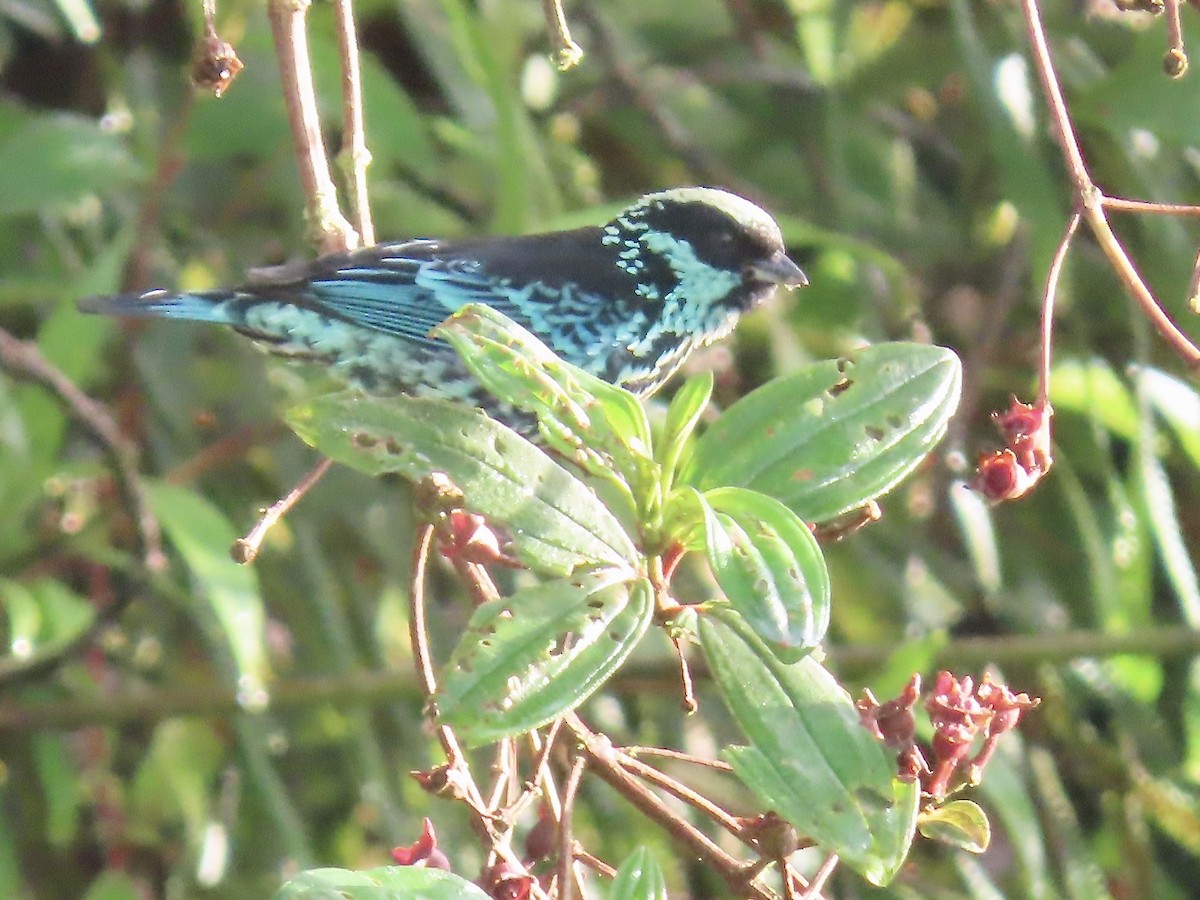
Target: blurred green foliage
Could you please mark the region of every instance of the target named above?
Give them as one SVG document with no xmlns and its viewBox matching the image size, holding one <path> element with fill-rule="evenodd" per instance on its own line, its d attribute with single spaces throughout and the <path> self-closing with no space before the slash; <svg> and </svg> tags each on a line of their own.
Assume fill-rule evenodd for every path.
<svg viewBox="0 0 1200 900">
<path fill-rule="evenodd" d="M 246 268 L 305 254 L 300 196 L 263 3 L 222 2 L 217 23 L 247 66 L 223 99 L 194 95 L 185 78 L 201 9 L 168 1 L 85 3 L 9 0 L 0 6 L 0 321 L 110 408 L 140 447 L 173 565 L 147 584 L 130 580 L 134 544 L 101 452 L 43 389 L 0 376 L 0 581 L 8 668 L 70 640 L 98 610 L 137 589 L 124 614 L 50 674 L 0 682 L 0 895 L 8 897 L 267 897 L 290 872 L 318 865 L 377 867 L 431 815 L 459 873 L 479 869 L 478 847 L 458 810 L 427 797 L 405 774 L 432 761 L 409 669 L 404 607 L 412 529 L 407 488 L 336 468 L 274 532 L 253 570 L 225 564 L 226 545 L 313 463 L 312 453 L 275 421 L 296 380 L 230 334 L 165 324 L 129 329 L 75 312 L 75 298 L 121 287 L 234 283 Z M 381 237 L 512 232 L 593 222 L 653 187 L 707 182 L 747 193 L 777 215 L 813 285 L 746 320 L 735 337 L 692 364 L 714 370 L 718 404 L 808 362 L 883 339 L 930 339 L 958 350 L 965 364 L 965 400 L 941 456 L 884 501 L 884 520 L 825 551 L 832 571 L 831 663 L 843 679 L 887 697 L 963 636 L 1034 636 L 1079 629 L 1135 637 L 1158 625 L 1200 629 L 1195 557 L 1200 541 L 1200 398 L 1130 305 L 1090 240 L 1076 241 L 1061 288 L 1055 355 L 1056 467 L 1031 498 L 992 510 L 954 484 L 968 456 L 998 443 L 985 414 L 1012 393 L 1032 393 L 1039 291 L 1069 210 L 1069 193 L 1027 60 L 1019 10 L 1004 3 L 613 0 L 566 9 L 586 57 L 575 71 L 556 73 L 535 0 L 359 2 L 373 211 Z M 1007 681 L 1046 700 L 992 764 L 976 797 L 992 818 L 992 848 L 982 858 L 923 843 L 886 893 L 898 896 L 1190 897 L 1200 879 L 1200 671 L 1188 656 L 1147 653 L 1065 659 L 1049 651 L 1005 663 Z M 1047 30 L 1089 166 L 1108 193 L 1157 201 L 1200 202 L 1200 98 L 1195 73 L 1175 83 L 1162 76 L 1162 23 L 1096 4 L 1046 4 Z M 674 689 L 602 694 L 585 711 L 614 740 L 706 750 L 736 734 L 711 686 L 699 686 L 704 721 L 680 721 Z M 722 889 L 606 789 L 589 783 L 575 822 L 585 847 L 614 862 L 648 846 L 673 896 L 720 896 Z M 1170 314 L 1197 332 L 1184 300 L 1198 237 L 1187 219 L 1122 215 L 1117 230 Z M 331 145 L 336 147 L 340 101 L 331 9 L 318 3 L 310 13 L 313 60 Z M 436 649 L 444 659 L 470 614 L 447 578 L 436 592 Z M 627 666 L 673 685 L 667 643 L 647 641 Z M 237 680 L 249 665 L 290 686 L 263 712 L 263 684 Z M 839 667 L 838 647 L 885 646 L 891 653 L 859 654 Z M 1200 29 L 1185 9 L 1185 38 L 1200 48 Z M 866 890 L 849 874 L 838 891 Z"/>
</svg>

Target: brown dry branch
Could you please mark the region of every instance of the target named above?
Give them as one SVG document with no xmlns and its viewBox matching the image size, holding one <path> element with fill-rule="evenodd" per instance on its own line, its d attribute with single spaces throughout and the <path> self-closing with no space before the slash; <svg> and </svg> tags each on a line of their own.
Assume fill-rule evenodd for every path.
<svg viewBox="0 0 1200 900">
<path fill-rule="evenodd" d="M 622 765 L 619 752 L 604 735 L 592 732 L 575 713 L 565 715 L 566 725 L 576 737 L 587 760 L 589 770 L 598 776 L 647 817 L 664 829 L 674 840 L 713 868 L 729 886 L 735 896 L 768 900 L 776 896 L 774 892 L 754 880 L 761 867 L 756 863 L 745 863 L 730 855 L 696 827 L 673 811 L 665 802 Z"/>
<path fill-rule="evenodd" d="M 311 0 L 270 0 L 268 8 L 280 72 L 284 98 L 296 153 L 300 180 L 306 199 L 306 219 L 313 241 L 322 253 L 346 252 L 359 246 L 359 236 L 340 211 L 335 186 L 330 173 L 320 122 L 307 43 L 306 16 Z"/>
<path fill-rule="evenodd" d="M 332 459 L 322 458 L 290 491 L 262 512 L 255 526 L 243 537 L 236 540 L 230 550 L 234 562 L 245 565 L 254 561 L 257 557 L 267 533 L 282 517 L 288 513 L 327 472 L 332 465 Z"/>
<path fill-rule="evenodd" d="M 559 860 L 557 876 L 559 900 L 569 900 L 576 890 L 581 899 L 584 895 L 578 883 L 579 874 L 576 864 L 572 826 L 574 805 L 587 763 L 587 757 L 579 754 L 574 761 L 563 789 L 561 813 L 559 819 Z"/>
<path fill-rule="evenodd" d="M 344 146 L 338 157 L 346 175 L 356 227 L 351 225 L 340 211 L 321 130 L 307 42 L 306 18 L 310 0 L 270 0 L 268 8 L 280 72 L 283 93 L 296 153 L 300 182 L 306 198 L 306 220 L 312 239 L 322 253 L 346 252 L 374 242 L 374 229 L 369 208 L 366 173 L 371 158 L 365 142 L 359 57 L 351 0 L 335 0 L 335 25 L 342 67 L 343 119 Z M 235 560 L 245 564 L 255 559 L 267 531 L 323 477 L 331 464 L 325 459 L 265 512 L 247 536 L 235 543 L 232 552 Z"/>
<path fill-rule="evenodd" d="M 583 56 L 583 51 L 572 38 L 563 8 L 561 0 L 541 0 L 552 47 L 552 57 L 557 67 L 562 71 L 569 70 L 578 64 Z"/>
<path fill-rule="evenodd" d="M 1199 215 L 1200 207 L 1175 204 L 1161 204 L 1106 196 L 1094 182 L 1085 163 L 1046 40 L 1037 0 L 1021 0 L 1034 66 L 1045 97 L 1052 127 L 1072 180 L 1074 208 L 1049 270 L 1042 299 L 1038 398 L 1029 407 L 1014 398 L 1007 413 L 992 413 L 1006 440 L 1005 449 L 981 453 L 972 486 L 993 501 L 1015 500 L 1029 493 L 1049 470 L 1052 408 L 1049 403 L 1049 385 L 1052 357 L 1054 304 L 1064 262 L 1080 223 L 1085 221 L 1117 277 L 1144 316 L 1193 374 L 1200 373 L 1200 349 L 1174 322 L 1142 278 L 1108 221 L 1108 210 L 1164 215 Z M 1168 29 L 1173 50 L 1183 60 L 1178 1 L 1167 5 Z M 1200 285 L 1200 257 L 1187 290 L 1190 305 Z"/>
<path fill-rule="evenodd" d="M 1049 400 L 1050 376 L 1052 357 L 1053 318 L 1058 285 L 1067 255 L 1081 220 L 1081 215 L 1076 211 L 1070 217 L 1063 236 L 1052 259 L 1048 272 L 1041 306 L 1039 383 L 1037 401 L 1038 405 L 1046 405 Z"/>
<path fill-rule="evenodd" d="M 447 763 L 431 772 L 413 773 L 419 783 L 438 794 L 462 801 L 471 813 L 471 825 L 502 869 L 504 878 L 523 877 L 525 867 L 510 846 L 511 826 L 502 829 L 503 820 L 486 806 L 483 795 L 472 774 L 469 763 L 452 729 L 444 724 L 436 726 L 437 737 L 447 757 Z M 426 523 L 418 531 L 414 545 L 409 603 L 409 631 L 415 665 L 426 703 L 431 704 L 437 689 L 427 625 L 425 595 L 426 575 L 436 526 Z M 546 899 L 546 894 L 534 883 L 530 888 L 532 897 Z M 492 866 L 493 875 L 500 870 Z"/>
<path fill-rule="evenodd" d="M 338 163 L 348 183 L 348 195 L 354 223 L 364 246 L 375 245 L 375 235 L 369 204 L 367 181 L 367 169 L 371 161 L 371 155 L 366 145 L 358 44 L 351 0 L 334 0 L 335 27 L 342 72 L 343 124 L 343 144 L 338 156 Z"/>
<path fill-rule="evenodd" d="M 621 748 L 622 752 L 631 757 L 637 759 L 643 757 L 654 757 L 678 761 L 726 772 L 732 772 L 733 768 L 730 764 L 723 761 L 710 759 L 666 748 L 629 745 Z"/>
<path fill-rule="evenodd" d="M 737 818 L 687 786 L 657 769 L 624 753 L 617 751 L 617 759 L 620 765 L 630 773 L 656 786 L 692 807 L 737 838 L 752 846 L 745 829 Z"/>
<path fill-rule="evenodd" d="M 428 524 L 422 526 L 418 532 L 414 548 L 412 570 L 412 581 L 409 597 L 410 602 L 409 619 L 410 638 L 416 670 L 427 702 L 431 701 L 437 689 L 431 654 L 426 621 L 426 606 L 424 598 L 424 586 L 434 531 L 434 525 Z M 466 771 L 468 767 L 465 756 L 453 732 L 448 726 L 440 725 L 437 729 L 437 734 L 451 768 Z M 480 814 L 485 808 L 480 792 L 470 780 L 471 795 L 467 800 Z"/>
<path fill-rule="evenodd" d="M 839 856 L 832 853 L 824 862 L 815 875 L 800 900 L 815 900 L 819 897 L 824 886 L 835 870 L 839 862 Z"/>
<path fill-rule="evenodd" d="M 1172 78 L 1182 78 L 1188 70 L 1188 59 L 1184 46 L 1181 18 L 1181 0 L 1164 0 L 1164 9 L 1166 20 L 1168 47 L 1163 59 L 1164 72 Z"/>
<path fill-rule="evenodd" d="M 1112 203 L 1093 181 L 1086 166 L 1062 92 L 1047 43 L 1036 0 L 1021 0 L 1034 66 L 1046 98 L 1053 130 L 1071 175 L 1076 210 L 1087 224 L 1122 284 L 1143 313 L 1163 339 L 1194 373 L 1200 369 L 1200 350 L 1175 324 L 1143 280 L 1108 222 L 1105 208 Z M 1170 214 L 1178 212 L 1178 207 L 1162 208 L 1155 204 L 1146 204 L 1142 211 Z"/>
</svg>

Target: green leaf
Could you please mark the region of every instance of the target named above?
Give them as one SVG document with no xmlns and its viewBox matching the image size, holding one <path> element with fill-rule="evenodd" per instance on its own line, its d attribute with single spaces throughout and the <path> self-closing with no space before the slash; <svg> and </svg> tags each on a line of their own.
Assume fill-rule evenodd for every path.
<svg viewBox="0 0 1200 900">
<path fill-rule="evenodd" d="M 1193 386 L 1156 369 L 1144 368 L 1137 371 L 1136 376 L 1139 392 L 1170 427 L 1194 467 L 1200 468 L 1200 395 Z"/>
<path fill-rule="evenodd" d="M 650 456 L 650 430 L 644 409 L 634 395 L 561 360 L 533 334 L 490 307 L 470 303 L 433 331 L 453 345 L 468 368 L 493 396 L 537 417 L 540 431 L 549 446 L 586 471 L 617 483 L 632 502 L 657 486 L 659 469 Z"/>
<path fill-rule="evenodd" d="M 1030 774 L 1040 809 L 1047 822 L 1045 836 L 1053 849 L 1061 871 L 1061 895 L 1078 900 L 1112 900 L 1113 895 L 1108 889 L 1109 882 L 1095 857 L 1090 852 L 1089 839 L 1070 800 L 1066 786 L 1060 775 L 1053 755 L 1047 750 L 1031 745 L 1025 765 Z"/>
<path fill-rule="evenodd" d="M 812 649 L 822 639 L 830 621 L 830 581 L 821 551 L 810 529 L 785 505 L 769 497 L 737 487 L 712 490 L 703 496 L 707 554 L 712 571 L 730 603 L 756 633 L 787 661 L 794 661 Z"/>
<path fill-rule="evenodd" d="M 727 486 L 743 486 L 780 499 L 807 521 L 824 521 L 858 507 L 891 489 L 919 464 L 943 435 L 961 391 L 961 363 L 951 351 L 931 345 L 895 343 L 873 346 L 843 359 L 815 364 L 768 383 L 733 405 L 701 436 L 679 479 L 701 490 Z"/>
<path fill-rule="evenodd" d="M 179 717 L 165 720 L 157 725 L 127 791 L 127 813 L 132 829 L 141 833 L 184 833 L 188 839 L 188 846 L 197 850 L 203 843 L 204 833 L 214 814 L 213 785 L 218 782 L 221 768 L 229 763 L 226 746 L 209 719 Z"/>
<path fill-rule="evenodd" d="M 917 828 L 924 837 L 973 853 L 984 853 L 990 844 L 990 823 L 984 811 L 974 802 L 967 800 L 955 800 L 918 814 Z"/>
<path fill-rule="evenodd" d="M 86 632 L 95 619 L 95 611 L 91 604 L 54 579 L 40 579 L 27 583 L 0 578 L 0 619 L 5 627 L 9 658 L 0 658 L 0 675 L 11 666 L 21 668 L 28 666 L 37 657 L 58 652 Z"/>
<path fill-rule="evenodd" d="M 665 879 L 657 862 L 646 847 L 638 847 L 622 864 L 613 882 L 610 900 L 668 900 Z"/>
<path fill-rule="evenodd" d="M 139 884 L 135 881 L 134 877 L 127 872 L 116 869 L 110 869 L 103 872 L 92 881 L 83 900 L 138 900 L 142 895 Z"/>
<path fill-rule="evenodd" d="M 530 730 L 580 705 L 624 660 L 643 635 L 653 614 L 653 591 L 647 579 L 632 580 L 625 569 L 601 569 L 571 580 L 551 581 L 484 604 L 474 613 L 468 628 L 447 665 L 436 697 L 440 719 L 454 727 L 464 742 L 474 746 Z"/>
<path fill-rule="evenodd" d="M 1192 628 L 1200 628 L 1200 581 L 1177 510 L 1173 488 L 1165 470 L 1155 451 L 1157 432 L 1148 418 L 1143 424 L 1142 431 L 1135 453 L 1136 469 L 1136 482 L 1147 511 L 1146 519 L 1158 550 L 1167 579 L 1178 599 L 1183 620 Z"/>
<path fill-rule="evenodd" d="M 238 565 L 230 558 L 230 548 L 238 535 L 223 514 L 206 499 L 187 489 L 159 482 L 149 482 L 148 486 L 152 505 L 165 534 L 186 563 L 213 618 L 220 635 L 209 635 L 227 647 L 237 668 L 239 695 L 256 702 L 266 699 L 266 684 L 269 677 L 264 628 L 265 616 L 256 576 L 252 568 Z"/>
<path fill-rule="evenodd" d="M 533 444 L 478 410 L 449 402 L 400 396 L 381 401 L 346 392 L 318 398 L 287 412 L 287 420 L 301 438 L 330 457 L 369 474 L 397 472 L 416 483 L 433 472 L 444 472 L 463 493 L 470 508 L 486 514 L 490 523 L 508 528 L 514 554 L 531 569 L 553 575 L 567 575 L 580 565 L 604 564 L 632 571 L 639 554 L 616 518 L 592 491 Z"/>
<path fill-rule="evenodd" d="M 40 796 L 43 834 L 50 845 L 64 851 L 80 838 L 81 811 L 88 808 L 93 799 L 89 794 L 92 789 L 86 782 L 86 775 L 81 774 L 78 757 L 65 734 L 41 733 L 31 735 L 30 750 Z"/>
<path fill-rule="evenodd" d="M 718 611 L 700 617 L 699 635 L 709 666 L 730 711 L 751 742 L 751 746 L 725 750 L 737 774 L 765 804 L 825 848 L 837 853 L 874 884 L 885 884 L 893 877 L 907 855 L 915 825 L 919 788 L 895 780 L 895 756 L 863 727 L 852 699 L 825 668 L 810 656 L 790 665 L 780 662 L 731 614 Z"/>
<path fill-rule="evenodd" d="M 979 492 L 972 489 L 964 482 L 955 482 L 948 492 L 949 501 L 960 531 L 962 541 L 973 569 L 976 581 L 988 597 L 995 594 L 1002 588 L 1002 577 L 999 546 L 991 512 L 991 507 Z"/>
<path fill-rule="evenodd" d="M 707 546 L 706 510 L 709 506 L 699 491 L 690 487 L 681 487 L 671 492 L 665 505 L 663 516 L 663 534 L 668 544 L 673 544 L 686 551 L 706 552 Z"/>
<path fill-rule="evenodd" d="M 475 885 L 450 872 L 435 868 L 390 866 L 361 871 L 332 868 L 313 869 L 302 873 L 284 884 L 274 895 L 274 900 L 488 900 L 488 895 Z"/>
<path fill-rule="evenodd" d="M 141 169 L 126 148 L 121 136 L 104 129 L 95 121 L 81 116 L 60 114 L 38 116 L 25 123 L 0 144 L 0 216 L 37 213 L 64 208 L 91 194 L 113 194 L 126 189 L 140 177 Z"/>
<path fill-rule="evenodd" d="M 688 379 L 671 400 L 661 441 L 655 448 L 655 453 L 664 473 L 665 482 L 664 489 L 668 492 L 677 467 L 683 456 L 686 445 L 710 400 L 714 384 L 714 378 L 711 371 L 706 370 Z"/>
<path fill-rule="evenodd" d="M 1067 361 L 1053 367 L 1051 378 L 1052 390 L 1051 399 L 1056 413 L 1072 411 L 1096 420 L 1109 431 L 1132 441 L 1136 439 L 1140 426 L 1140 414 L 1129 389 L 1117 374 L 1102 360 L 1094 360 L 1089 362 Z"/>
</svg>

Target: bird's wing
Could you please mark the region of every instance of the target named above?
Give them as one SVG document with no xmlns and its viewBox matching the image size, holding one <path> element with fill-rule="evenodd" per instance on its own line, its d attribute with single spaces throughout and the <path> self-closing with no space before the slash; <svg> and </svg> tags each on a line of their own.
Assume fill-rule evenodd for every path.
<svg viewBox="0 0 1200 900">
<path fill-rule="evenodd" d="M 368 328 L 427 345 L 437 343 L 429 332 L 457 310 L 470 303 L 484 303 L 519 321 L 528 321 L 521 304 L 533 288 L 513 285 L 509 279 L 490 274 L 482 263 L 465 248 L 458 249 L 431 241 L 415 241 L 402 244 L 387 244 L 335 259 L 308 273 L 305 303 L 340 319 Z"/>
</svg>

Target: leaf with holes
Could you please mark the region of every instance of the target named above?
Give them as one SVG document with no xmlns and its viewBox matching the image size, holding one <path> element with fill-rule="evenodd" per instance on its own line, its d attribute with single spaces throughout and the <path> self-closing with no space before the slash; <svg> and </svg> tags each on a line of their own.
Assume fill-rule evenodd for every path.
<svg viewBox="0 0 1200 900">
<path fill-rule="evenodd" d="M 508 529 L 512 553 L 531 569 L 551 575 L 568 575 L 578 566 L 602 564 L 632 572 L 639 554 L 618 521 L 594 492 L 530 442 L 477 410 L 450 402 L 399 396 L 380 401 L 347 392 L 317 398 L 286 413 L 290 425 L 303 440 L 337 461 L 370 474 L 396 472 L 415 482 L 441 471 L 463 492 L 468 507 L 486 516 L 490 524 Z"/>
<path fill-rule="evenodd" d="M 716 610 L 700 618 L 698 629 L 706 660 L 731 713 L 752 744 L 724 751 L 738 776 L 766 805 L 825 848 L 836 853 L 874 884 L 887 884 L 903 863 L 914 833 L 920 788 L 897 781 L 894 755 L 862 725 L 853 701 L 830 673 L 810 656 L 790 665 L 780 662 L 732 612 Z"/>
<path fill-rule="evenodd" d="M 479 606 L 447 665 L 435 699 L 440 720 L 454 727 L 460 738 L 469 745 L 479 745 L 533 729 L 581 704 L 622 663 L 647 629 L 653 610 L 653 590 L 645 578 L 632 579 L 625 569 L 599 569 L 570 580 L 553 580 Z"/>
<path fill-rule="evenodd" d="M 781 500 L 807 521 L 825 521 L 856 508 L 890 490 L 921 462 L 943 435 L 961 393 L 961 363 L 951 351 L 939 347 L 906 343 L 890 343 L 867 348 L 842 359 L 815 364 L 766 384 L 733 405 L 699 439 L 680 476 L 680 481 L 702 490 L 732 485 L 750 488 Z"/>
<path fill-rule="evenodd" d="M 453 345 L 468 368 L 493 396 L 537 417 L 540 432 L 549 446 L 590 473 L 618 483 L 630 500 L 644 497 L 658 479 L 658 467 L 650 456 L 650 431 L 644 409 L 634 395 L 560 359 L 533 334 L 490 307 L 470 303 L 433 331 Z"/>
<path fill-rule="evenodd" d="M 830 621 L 830 583 L 822 553 L 811 531 L 790 509 L 772 498 L 737 487 L 712 490 L 701 497 L 707 556 L 714 575 L 733 608 L 765 642 L 785 660 L 794 662 L 809 651 L 822 639 Z"/>
</svg>

